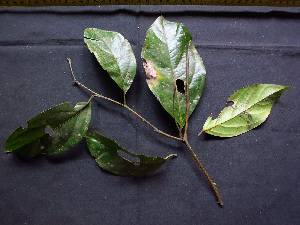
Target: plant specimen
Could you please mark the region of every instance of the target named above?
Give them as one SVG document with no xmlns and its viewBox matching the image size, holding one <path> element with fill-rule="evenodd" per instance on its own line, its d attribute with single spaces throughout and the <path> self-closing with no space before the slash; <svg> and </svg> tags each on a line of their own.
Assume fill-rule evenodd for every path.
<svg viewBox="0 0 300 225">
<path fill-rule="evenodd" d="M 92 97 L 86 102 L 80 102 L 73 108 L 68 101 L 43 112 L 29 120 L 26 128 L 19 127 L 9 136 L 5 144 L 6 150 L 27 157 L 32 157 L 38 154 L 51 155 L 59 154 L 66 151 L 85 138 L 89 151 L 95 158 L 100 167 L 114 174 L 124 176 L 143 176 L 150 175 L 163 165 L 174 154 L 164 157 L 151 157 L 140 154 L 134 154 L 120 146 L 118 143 L 94 130 L 87 133 L 88 127 L 91 119 L 92 101 L 95 97 L 105 99 L 125 108 L 134 114 L 157 132 L 167 137 L 183 142 L 208 180 L 215 194 L 219 205 L 223 207 L 223 202 L 215 184 L 206 171 L 189 143 L 187 133 L 190 117 L 199 102 L 205 83 L 206 73 L 204 65 L 193 43 L 191 34 L 182 23 L 169 22 L 160 15 L 147 31 L 141 54 L 146 75 L 146 81 L 149 88 L 163 107 L 174 120 L 178 130 L 178 136 L 173 136 L 162 131 L 145 119 L 126 104 L 126 94 L 130 87 L 136 74 L 136 60 L 129 42 L 120 33 L 92 28 L 87 28 L 84 32 L 84 40 L 89 49 L 93 53 L 100 64 L 123 91 L 123 102 L 121 103 L 96 92 L 87 87 L 76 79 L 69 59 L 70 68 L 73 78 L 73 82 L 90 92 Z M 246 132 L 256 127 L 265 121 L 269 114 L 273 105 L 286 89 L 291 87 L 272 84 L 254 84 L 242 88 L 231 95 L 228 100 L 234 104 L 224 108 L 217 118 L 208 117 L 199 136 L 202 132 L 221 137 L 233 137 Z M 137 158 L 137 161 L 130 161 L 123 155 L 128 155 Z"/>
</svg>

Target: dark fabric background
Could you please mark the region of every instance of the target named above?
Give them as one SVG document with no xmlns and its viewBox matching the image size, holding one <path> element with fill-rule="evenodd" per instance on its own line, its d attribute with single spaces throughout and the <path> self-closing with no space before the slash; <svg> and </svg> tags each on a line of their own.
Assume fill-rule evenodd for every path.
<svg viewBox="0 0 300 225">
<path fill-rule="evenodd" d="M 299 149 L 300 127 L 299 105 L 300 65 L 300 8 L 236 7 L 172 6 L 102 6 L 96 7 L 0 8 L 0 92 L 1 126 L 0 183 L 0 224 L 6 225 L 35 224 L 102 224 L 282 224 L 295 225 L 300 223 L 300 153 Z M 93 90 L 122 102 L 122 93 L 88 50 L 83 40 L 83 30 L 88 27 L 119 31 L 132 44 L 138 63 L 137 75 L 127 96 L 128 105 L 162 130 L 176 136 L 176 128 L 171 118 L 162 108 L 146 85 L 140 54 L 146 31 L 160 14 L 170 21 L 182 22 L 190 31 L 197 49 L 203 60 L 207 70 L 206 84 L 202 98 L 190 121 L 189 140 L 213 180 L 217 185 L 224 202 L 224 209 L 219 207 L 207 181 L 183 145 L 158 134 L 129 112 L 114 104 L 100 99 L 94 100 L 90 127 L 113 139 L 132 152 L 163 156 L 173 153 L 179 154 L 177 158 L 171 160 L 152 176 L 144 178 L 130 178 L 114 176 L 99 168 L 82 141 L 68 152 L 60 156 L 49 158 L 42 156 L 27 161 L 12 154 L 5 154 L 4 143 L 12 131 L 40 112 L 66 101 L 75 103 L 89 100 L 89 93 L 73 84 L 66 57 L 70 57 L 78 79 Z M 235 138 L 220 139 L 207 135 L 197 136 L 207 117 L 212 113 L 215 118 L 223 108 L 229 95 L 241 87 L 256 83 L 271 83 L 292 86 L 274 106 L 267 121 L 256 129 Z"/>
</svg>

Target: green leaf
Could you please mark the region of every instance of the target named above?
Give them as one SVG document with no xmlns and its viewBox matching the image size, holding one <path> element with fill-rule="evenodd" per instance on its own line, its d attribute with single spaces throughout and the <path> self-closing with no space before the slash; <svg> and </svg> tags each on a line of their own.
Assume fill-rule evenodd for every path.
<svg viewBox="0 0 300 225">
<path fill-rule="evenodd" d="M 291 87 L 272 84 L 257 84 L 251 85 L 241 88 L 229 97 L 228 102 L 233 102 L 234 104 L 223 109 L 218 118 L 213 120 L 211 116 L 207 118 L 205 123 L 201 132 L 205 132 L 212 135 L 222 137 L 231 137 L 239 135 L 248 131 L 256 127 L 265 121 L 269 114 L 273 105 L 277 99 L 281 96 L 284 91 Z"/>
<path fill-rule="evenodd" d="M 187 51 L 189 51 L 189 81 L 190 103 L 190 108 L 189 115 L 193 112 L 200 99 L 205 82 L 206 72 L 202 61 L 192 41 L 188 50 L 189 43 L 192 38 L 190 33 L 185 26 L 180 23 L 170 22 L 160 16 L 151 26 L 147 32 L 141 55 L 144 60 L 144 66 L 146 74 L 146 79 L 148 86 L 166 111 L 173 117 L 175 113 L 175 119 L 181 128 L 183 127 L 186 121 L 186 110 L 187 112 L 186 95 L 185 91 L 186 89 Z M 182 91 L 180 91 L 180 85 L 182 84 Z M 173 102 L 173 96 L 175 97 Z"/>
<path fill-rule="evenodd" d="M 96 160 L 100 167 L 116 175 L 125 176 L 146 176 L 151 174 L 162 166 L 166 161 L 170 157 L 176 155 L 170 155 L 166 158 L 156 157 L 151 157 L 139 154 L 134 154 L 126 150 L 120 146 L 113 140 L 107 137 L 101 135 L 96 131 L 92 131 L 86 135 L 86 139 L 88 148 L 90 152 Z M 127 158 L 131 158 L 134 157 L 139 161 L 131 161 Z M 125 159 L 122 155 L 127 155 Z M 120 153 L 123 153 L 121 156 Z"/>
<path fill-rule="evenodd" d="M 39 114 L 27 122 L 27 128 L 19 127 L 9 136 L 4 146 L 7 151 L 16 153 L 25 157 L 32 157 L 38 154 L 43 154 L 50 155 L 62 153 L 75 145 L 85 136 L 91 117 L 91 104 L 86 102 L 80 102 L 73 108 L 69 102 L 65 102 Z"/>
<path fill-rule="evenodd" d="M 95 56 L 102 67 L 108 72 L 111 77 L 118 85 L 122 89 L 125 94 L 130 87 L 136 74 L 136 60 L 130 44 L 120 33 L 111 31 L 107 31 L 99 29 L 93 28 L 87 28 L 84 32 L 84 40 L 87 45 L 89 49 Z"/>
</svg>

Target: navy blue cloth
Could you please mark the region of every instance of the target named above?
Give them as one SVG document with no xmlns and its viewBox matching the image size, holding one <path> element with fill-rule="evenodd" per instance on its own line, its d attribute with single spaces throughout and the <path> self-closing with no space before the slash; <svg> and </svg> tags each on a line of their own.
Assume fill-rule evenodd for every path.
<svg viewBox="0 0 300 225">
<path fill-rule="evenodd" d="M 101 6 L 91 7 L 0 8 L 0 125 L 1 129 L 0 140 L 1 145 L 0 164 L 0 223 L 4 225 L 39 224 L 48 225 L 111 224 L 181 224 L 281 224 L 297 225 L 300 220 L 300 151 L 299 147 L 300 121 L 299 111 L 300 81 L 300 8 L 240 7 L 172 6 Z M 114 139 L 122 146 L 132 152 L 164 157 L 172 153 L 178 154 L 178 158 L 172 159 L 153 175 L 145 178 L 116 177 L 99 168 L 83 141 L 66 153 L 55 157 L 38 156 L 29 161 L 12 154 L 5 154 L 4 143 L 11 132 L 37 114 L 62 102 L 71 102 L 74 106 L 77 102 L 89 100 L 90 95 L 86 90 L 73 85 L 67 58 L 72 58 L 73 68 L 78 80 L 95 91 L 122 102 L 122 92 L 99 65 L 83 41 L 84 28 L 92 27 L 120 32 L 132 45 L 138 64 L 136 77 L 127 95 L 127 104 L 164 132 L 177 136 L 176 127 L 171 117 L 164 110 L 147 87 L 140 54 L 147 30 L 160 14 L 170 21 L 183 23 L 192 34 L 194 43 L 206 66 L 207 76 L 205 88 L 198 106 L 190 118 L 189 140 L 204 166 L 217 186 L 224 202 L 224 209 L 219 207 L 208 182 L 183 144 L 158 134 L 127 110 L 105 100 L 99 99 L 93 101 L 90 130 L 96 129 L 102 134 Z M 205 134 L 197 136 L 210 113 L 215 118 L 226 105 L 227 98 L 235 91 L 248 84 L 269 83 L 291 86 L 274 106 L 268 119 L 258 128 L 234 138 L 216 138 Z"/>
</svg>

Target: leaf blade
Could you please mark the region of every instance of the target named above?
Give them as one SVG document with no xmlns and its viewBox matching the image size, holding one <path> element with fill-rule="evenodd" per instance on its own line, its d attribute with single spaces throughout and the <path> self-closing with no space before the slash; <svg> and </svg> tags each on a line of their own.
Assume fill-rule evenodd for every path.
<svg viewBox="0 0 300 225">
<path fill-rule="evenodd" d="M 169 156 L 165 158 L 157 157 L 151 157 L 140 154 L 134 154 L 128 151 L 121 147 L 118 143 L 111 139 L 107 137 L 101 135 L 95 130 L 86 135 L 86 139 L 88 148 L 90 152 L 93 156 L 100 167 L 107 171 L 116 175 L 123 176 L 147 176 L 151 174 L 161 167 L 166 161 Z M 117 151 L 121 151 L 127 155 L 133 157 L 138 158 L 140 162 L 134 162 L 127 159 L 120 155 Z"/>
<path fill-rule="evenodd" d="M 244 87 L 240 89 L 234 93 L 228 98 L 228 102 L 232 101 L 234 104 L 223 109 L 217 118 L 213 120 L 211 116 L 207 118 L 205 123 L 201 132 L 205 132 L 212 135 L 220 137 L 233 137 L 239 135 L 248 131 L 258 126 L 266 120 L 271 111 L 272 107 L 276 100 L 280 98 L 284 91 L 291 87 L 271 84 L 255 84 Z"/>
<path fill-rule="evenodd" d="M 75 145 L 83 138 L 87 130 L 91 117 L 91 104 L 86 102 L 79 102 L 74 108 L 67 102 L 56 106 L 39 114 L 31 119 L 27 123 L 27 128 L 19 127 L 8 137 L 4 146 L 7 151 L 16 153 L 25 157 L 32 157 L 38 154 L 52 155 L 62 153 Z M 47 129 L 52 128 L 55 136 L 51 136 L 46 130 Z"/>
<path fill-rule="evenodd" d="M 184 25 L 180 23 L 169 22 L 161 16 L 151 25 L 152 26 L 148 29 L 142 51 L 142 58 L 145 60 L 144 65 L 148 87 L 156 97 L 166 111 L 172 116 L 179 125 L 181 129 L 186 121 L 186 93 L 182 93 L 177 90 L 176 85 L 177 80 L 183 81 L 185 90 L 186 90 L 186 59 L 187 51 L 189 51 L 189 71 L 190 109 L 189 114 L 190 116 L 199 102 L 205 83 L 206 72 L 201 58 L 198 53 L 191 39 L 192 39 L 191 35 Z M 189 49 L 188 48 L 190 40 L 191 41 Z"/>
<path fill-rule="evenodd" d="M 130 44 L 120 33 L 112 31 L 107 31 L 95 28 L 87 28 L 84 32 L 84 40 L 87 45 L 89 49 L 95 56 L 100 65 L 108 72 L 111 77 L 123 91 L 126 94 L 131 85 L 136 74 L 136 60 L 132 49 Z"/>
</svg>

